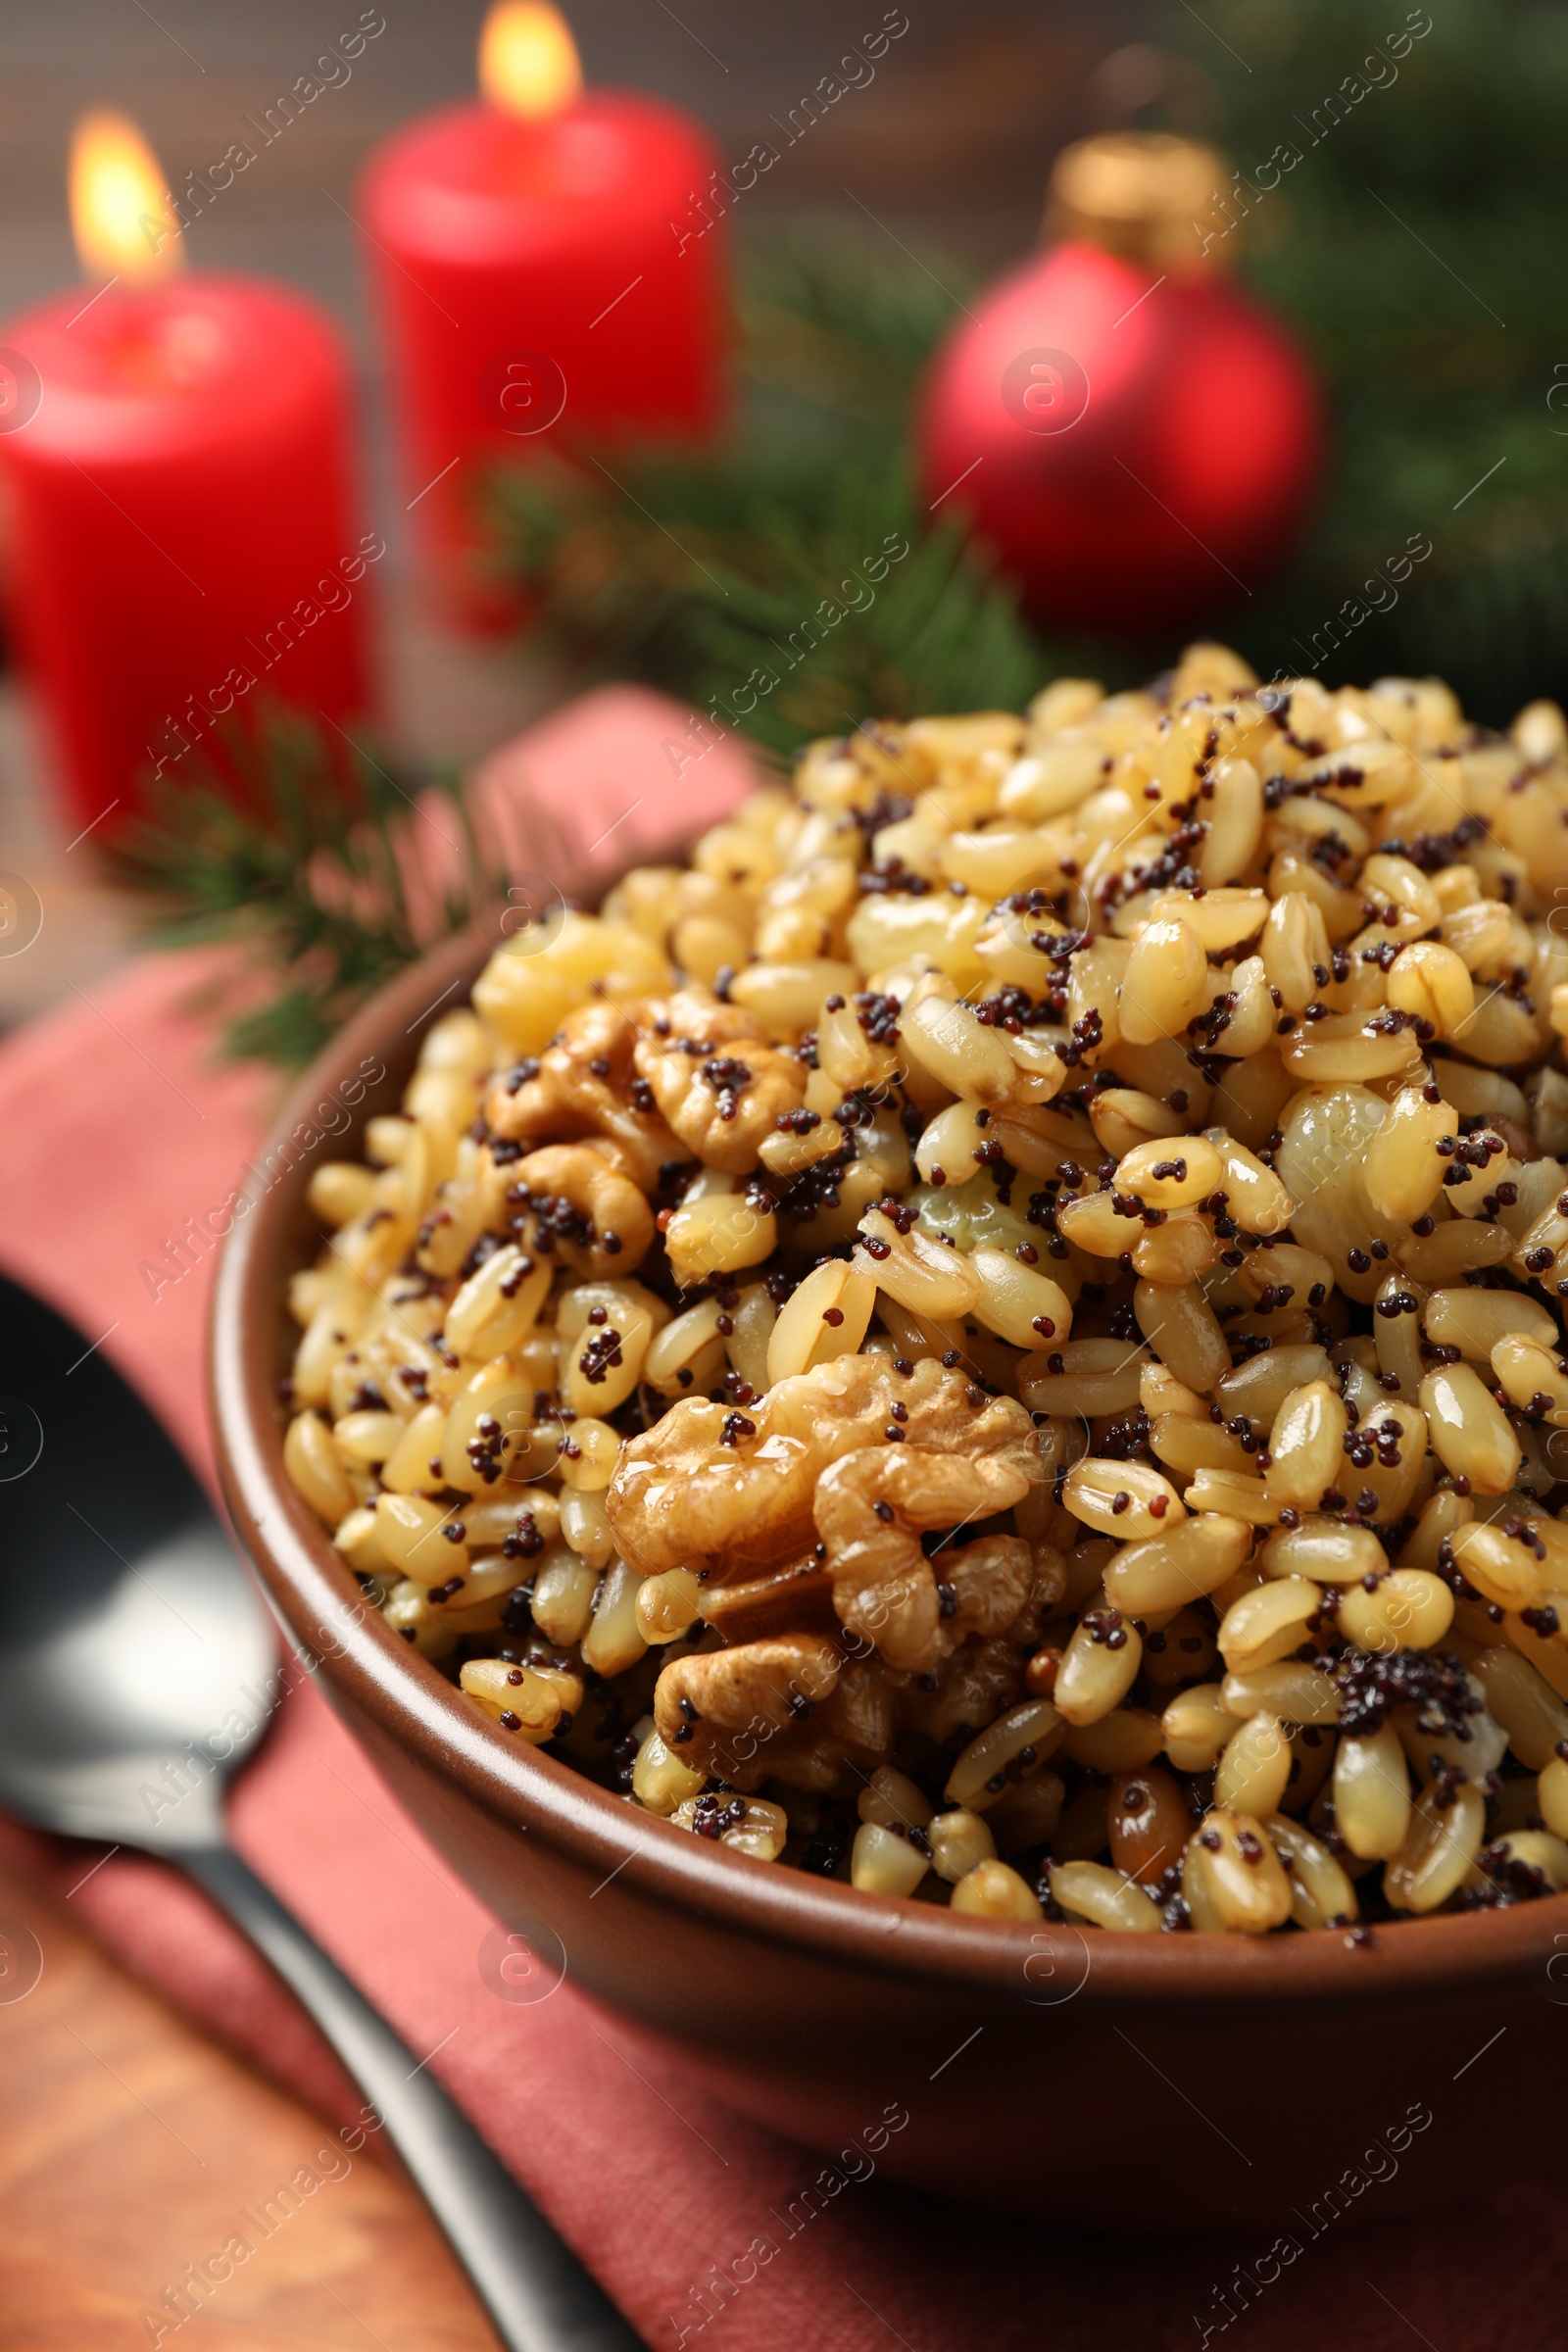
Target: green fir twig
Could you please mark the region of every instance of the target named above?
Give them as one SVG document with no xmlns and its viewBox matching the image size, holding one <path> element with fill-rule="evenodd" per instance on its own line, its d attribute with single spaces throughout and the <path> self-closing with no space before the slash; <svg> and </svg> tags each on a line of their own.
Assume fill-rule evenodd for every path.
<svg viewBox="0 0 1568 2352">
<path fill-rule="evenodd" d="M 1498 725 L 1537 694 L 1568 699 L 1568 266 L 1559 226 L 1568 198 L 1568 15 L 1552 0 L 1452 0 L 1411 12 L 1380 0 L 1318 0 L 1277 9 L 1220 0 L 1201 19 L 1165 0 L 1164 34 L 1202 74 L 1211 94 L 1202 129 L 1243 172 L 1230 237 L 1250 284 L 1296 327 L 1328 387 L 1332 439 L 1330 470 L 1314 528 L 1285 578 L 1227 623 L 1233 639 L 1266 675 L 1308 658 L 1331 685 L 1390 672 L 1446 676 L 1472 715 Z M 1430 538 L 1432 552 L 1383 611 L 1357 621 L 1353 601 L 1414 533 Z M 1225 207 L 1214 206 L 1207 225 L 1224 227 Z"/>
<path fill-rule="evenodd" d="M 958 516 L 923 513 L 910 492 L 906 417 L 921 369 L 972 285 L 961 267 L 848 245 L 797 241 L 755 253 L 743 288 L 742 394 L 734 434 L 716 456 L 605 453 L 585 469 L 528 464 L 495 472 L 487 513 L 498 570 L 522 590 L 557 652 L 580 675 L 634 675 L 713 711 L 777 758 L 870 715 L 907 716 L 934 710 L 1020 704 L 1063 664 L 1064 648 L 1045 646 L 1020 616 L 1015 593 L 985 549 L 967 544 Z M 871 576 L 890 547 L 906 550 Z"/>
<path fill-rule="evenodd" d="M 297 1067 L 308 1061 L 366 998 L 442 934 L 466 924 L 497 884 L 455 775 L 438 775 L 417 787 L 363 746 L 285 711 L 262 712 L 255 736 L 230 731 L 212 764 L 188 783 L 165 780 L 149 788 L 149 810 L 112 851 L 116 876 L 144 902 L 151 940 L 167 947 L 235 941 L 246 953 L 220 1032 L 224 1056 Z M 429 870 L 418 829 L 433 822 L 448 853 L 444 881 L 422 901 L 410 882 Z M 420 812 L 418 794 L 434 790 L 440 811 Z"/>
</svg>

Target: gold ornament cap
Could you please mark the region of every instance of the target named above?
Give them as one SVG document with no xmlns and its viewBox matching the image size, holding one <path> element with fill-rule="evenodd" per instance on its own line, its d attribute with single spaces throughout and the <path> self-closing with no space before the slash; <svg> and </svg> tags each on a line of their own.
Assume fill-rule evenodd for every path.
<svg viewBox="0 0 1568 2352">
<path fill-rule="evenodd" d="M 1119 131 L 1090 137 L 1070 145 L 1058 155 L 1052 172 L 1042 235 L 1049 239 L 1077 238 L 1152 269 L 1175 274 L 1205 274 L 1223 264 L 1224 240 L 1208 240 L 1212 251 L 1205 257 L 1203 228 L 1226 182 L 1226 168 L 1218 152 L 1197 141 L 1162 132 Z"/>
</svg>

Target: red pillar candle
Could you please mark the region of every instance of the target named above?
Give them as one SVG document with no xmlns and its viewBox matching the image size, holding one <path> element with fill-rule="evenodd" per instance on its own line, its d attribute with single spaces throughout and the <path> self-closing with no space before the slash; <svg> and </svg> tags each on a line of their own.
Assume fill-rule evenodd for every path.
<svg viewBox="0 0 1568 2352">
<path fill-rule="evenodd" d="M 73 206 L 82 259 L 102 284 L 43 303 L 0 328 L 0 464 L 9 623 L 23 662 L 39 694 L 67 793 L 72 831 L 114 832 L 134 809 L 145 774 L 193 778 L 221 719 L 249 716 L 268 699 L 335 720 L 368 708 L 367 568 L 381 553 L 380 538 L 361 531 L 350 466 L 347 375 L 336 333 L 323 315 L 283 288 L 247 277 L 184 272 L 163 179 L 131 124 L 100 116 L 82 124 L 74 160 Z"/>
<path fill-rule="evenodd" d="M 487 22 L 479 55 L 483 101 L 451 106 L 408 124 L 370 159 L 358 207 L 389 348 L 408 494 L 438 575 L 471 619 L 485 616 L 488 602 L 476 584 L 477 512 L 486 466 L 539 447 L 703 438 L 720 416 L 724 298 L 720 231 L 689 232 L 694 192 L 706 187 L 717 160 L 702 128 L 678 110 L 633 93 L 583 88 L 571 37 L 556 12 L 539 0 L 500 0 Z"/>
</svg>

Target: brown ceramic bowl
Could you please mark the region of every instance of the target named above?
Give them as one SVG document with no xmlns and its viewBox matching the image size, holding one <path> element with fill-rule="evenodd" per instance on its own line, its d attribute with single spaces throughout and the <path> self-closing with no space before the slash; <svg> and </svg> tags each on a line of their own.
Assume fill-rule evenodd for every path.
<svg viewBox="0 0 1568 2352">
<path fill-rule="evenodd" d="M 744 2111 L 828 2155 L 897 2102 L 910 2119 L 880 2155 L 887 2172 L 936 2191 L 1073 2220 L 1168 2225 L 1266 2224 L 1311 2206 L 1378 2137 L 1400 2148 L 1399 2171 L 1379 2211 L 1431 2199 L 1484 2147 L 1488 2172 L 1544 2170 L 1556 2153 L 1568 2064 L 1568 1894 L 1496 1912 L 1409 1921 L 1356 1944 L 1338 1933 L 1245 1937 L 1125 1935 L 970 1921 L 914 1901 L 883 1899 L 738 1855 L 635 1811 L 549 1755 L 513 1742 L 362 1604 L 355 1581 L 283 1473 L 277 1387 L 294 1345 L 284 1287 L 322 1238 L 304 1200 L 314 1154 L 284 1145 L 317 1104 L 354 1086 L 363 1063 L 386 1065 L 328 1149 L 345 1154 L 368 1117 L 396 1107 L 423 1030 L 483 964 L 486 943 L 454 941 L 386 989 L 336 1040 L 294 1094 L 262 1165 L 276 1177 L 232 1232 L 219 1273 L 212 1379 L 222 1479 L 235 1525 L 287 1626 L 323 1660 L 318 1681 L 415 1815 L 498 1915 L 569 1963 L 571 1977 L 672 2046 Z"/>
</svg>

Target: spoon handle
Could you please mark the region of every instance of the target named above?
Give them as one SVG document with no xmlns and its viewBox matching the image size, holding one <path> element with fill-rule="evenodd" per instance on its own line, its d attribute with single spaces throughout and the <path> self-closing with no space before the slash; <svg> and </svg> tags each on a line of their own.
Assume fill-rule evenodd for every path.
<svg viewBox="0 0 1568 2352">
<path fill-rule="evenodd" d="M 260 1949 L 305 2006 L 374 2107 L 487 2310 L 508 2352 L 641 2352 L 641 2340 L 426 2069 L 235 1851 L 221 1844 L 172 1855 Z"/>
</svg>

